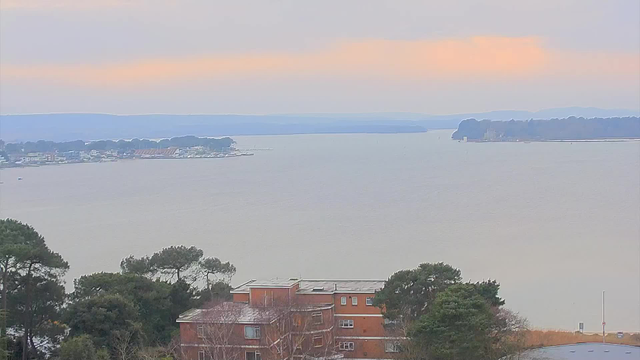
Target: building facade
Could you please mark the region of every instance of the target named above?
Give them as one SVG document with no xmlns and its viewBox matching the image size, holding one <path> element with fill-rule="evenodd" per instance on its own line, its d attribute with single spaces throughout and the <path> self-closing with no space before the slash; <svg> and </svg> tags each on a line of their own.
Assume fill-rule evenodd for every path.
<svg viewBox="0 0 640 360">
<path fill-rule="evenodd" d="M 179 317 L 182 352 L 188 360 L 260 360 L 283 359 L 393 359 L 398 351 L 401 337 L 393 336 L 379 308 L 373 305 L 374 294 L 384 286 L 384 281 L 380 280 L 289 280 L 258 281 L 252 280 L 232 290 L 233 301 L 215 304 L 205 309 L 192 309 Z"/>
</svg>

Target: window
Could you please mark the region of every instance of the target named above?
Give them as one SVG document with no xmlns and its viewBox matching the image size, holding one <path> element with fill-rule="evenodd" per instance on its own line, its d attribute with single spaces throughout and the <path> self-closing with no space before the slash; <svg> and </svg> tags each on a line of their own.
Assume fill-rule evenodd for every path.
<svg viewBox="0 0 640 360">
<path fill-rule="evenodd" d="M 386 342 L 385 345 L 385 352 L 390 353 L 397 353 L 401 351 L 400 343 L 396 341 L 392 341 L 394 342 Z"/>
<path fill-rule="evenodd" d="M 254 326 L 246 326 L 244 327 L 245 337 L 247 339 L 260 339 L 260 327 Z"/>
<path fill-rule="evenodd" d="M 324 345 L 323 340 L 323 336 L 314 336 L 313 339 L 313 346 L 316 347 L 322 347 Z"/>
<path fill-rule="evenodd" d="M 353 342 L 340 342 L 339 345 L 339 350 L 344 351 L 354 351 L 355 349 L 355 343 Z"/>
<path fill-rule="evenodd" d="M 245 360 L 261 360 L 261 356 L 260 352 L 256 351 L 249 351 L 245 353 Z"/>
<path fill-rule="evenodd" d="M 205 336 L 204 325 L 200 324 L 198 325 L 197 326 L 197 336 L 201 338 L 204 338 Z"/>
<path fill-rule="evenodd" d="M 204 350 L 200 350 L 198 353 L 198 360 L 205 360 L 205 352 Z"/>
<path fill-rule="evenodd" d="M 375 305 L 373 303 L 373 298 L 371 297 L 367 297 L 366 300 L 366 304 L 367 306 L 371 306 Z"/>
<path fill-rule="evenodd" d="M 400 319 L 396 319 L 392 320 L 392 319 L 385 318 L 384 320 L 384 324 L 387 325 L 395 325 L 400 323 L 401 321 Z"/>
<path fill-rule="evenodd" d="M 357 306 L 358 304 L 358 298 L 355 296 L 353 296 L 352 299 L 352 306 Z"/>
<path fill-rule="evenodd" d="M 354 328 L 354 320 L 339 320 L 339 327 L 344 328 Z"/>
<path fill-rule="evenodd" d="M 323 316 L 321 312 L 315 312 L 317 313 L 312 313 L 313 324 L 318 325 L 323 324 Z"/>
<path fill-rule="evenodd" d="M 347 305 L 347 298 L 348 297 L 345 296 L 341 297 L 341 305 Z"/>
</svg>

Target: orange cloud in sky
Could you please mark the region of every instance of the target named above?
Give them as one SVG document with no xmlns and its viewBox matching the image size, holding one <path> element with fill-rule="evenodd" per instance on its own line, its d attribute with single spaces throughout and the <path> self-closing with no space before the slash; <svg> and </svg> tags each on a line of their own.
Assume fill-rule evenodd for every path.
<svg viewBox="0 0 640 360">
<path fill-rule="evenodd" d="M 424 40 L 420 41 L 374 40 L 343 42 L 329 48 L 313 52 L 240 54 L 171 59 L 153 59 L 114 64 L 65 65 L 26 65 L 0 64 L 0 78 L 45 80 L 85 86 L 136 86 L 153 85 L 204 78 L 228 77 L 293 76 L 299 75 L 376 77 L 396 79 L 432 79 L 445 80 L 491 78 L 512 78 L 533 77 L 548 74 L 570 73 L 578 76 L 598 72 L 602 75 L 629 75 L 638 73 L 639 56 L 635 54 L 602 54 L 598 55 L 562 53 L 545 49 L 540 39 L 533 37 L 474 37 L 466 39 Z"/>
<path fill-rule="evenodd" d="M 86 9 L 129 5 L 133 3 L 129 0 L 2 0 L 0 3 L 0 9 L 5 10 L 21 10 L 25 9 L 30 10 L 47 10 L 59 8 L 70 9 Z"/>
</svg>

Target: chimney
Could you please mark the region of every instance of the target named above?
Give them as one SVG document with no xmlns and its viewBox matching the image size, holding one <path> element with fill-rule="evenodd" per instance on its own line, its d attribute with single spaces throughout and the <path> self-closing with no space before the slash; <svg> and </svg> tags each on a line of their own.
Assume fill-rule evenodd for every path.
<svg viewBox="0 0 640 360">
<path fill-rule="evenodd" d="M 334 291 L 337 291 L 338 289 L 337 283 L 334 283 Z"/>
</svg>

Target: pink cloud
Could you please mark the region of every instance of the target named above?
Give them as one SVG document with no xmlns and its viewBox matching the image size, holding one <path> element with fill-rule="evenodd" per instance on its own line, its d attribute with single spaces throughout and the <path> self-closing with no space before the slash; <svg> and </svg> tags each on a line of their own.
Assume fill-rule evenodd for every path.
<svg viewBox="0 0 640 360">
<path fill-rule="evenodd" d="M 545 48 L 541 40 L 535 37 L 474 37 L 462 39 L 423 40 L 416 41 L 372 40 L 341 42 L 330 47 L 309 52 L 237 54 L 217 55 L 188 58 L 147 59 L 123 63 L 58 65 L 25 65 L 1 64 L 0 76 L 5 79 L 30 79 L 85 86 L 106 86 L 111 87 L 150 86 L 197 79 L 205 79 L 264 76 L 285 78 L 289 76 L 372 77 L 401 80 L 406 79 L 462 80 L 467 79 L 516 79 L 546 76 L 638 76 L 640 72 L 637 65 L 640 59 L 639 54 L 621 54 L 609 53 L 587 54 L 556 51 Z"/>
</svg>

